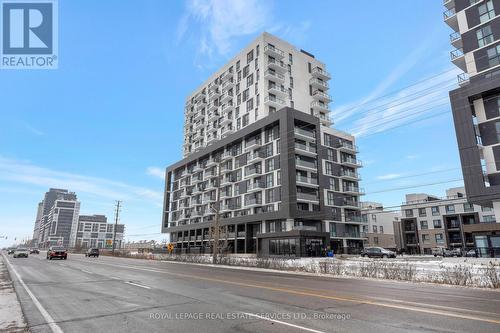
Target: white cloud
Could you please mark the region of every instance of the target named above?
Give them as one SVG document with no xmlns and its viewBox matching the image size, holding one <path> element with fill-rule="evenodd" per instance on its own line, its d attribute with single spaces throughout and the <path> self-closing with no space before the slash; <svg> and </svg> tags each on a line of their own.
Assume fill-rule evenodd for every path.
<svg viewBox="0 0 500 333">
<path fill-rule="evenodd" d="M 414 160 L 420 158 L 421 156 L 417 154 L 411 154 L 404 157 L 409 160 Z"/>
<path fill-rule="evenodd" d="M 390 180 L 399 178 L 403 175 L 396 173 L 389 173 L 391 174 L 380 175 L 382 176 L 377 176 L 376 179 L 381 180 Z"/>
<path fill-rule="evenodd" d="M 162 179 L 165 179 L 165 171 L 162 169 L 158 167 L 155 167 L 151 166 L 153 167 L 148 167 L 146 170 L 146 174 L 148 174 L 148 175 Z"/>
<path fill-rule="evenodd" d="M 122 182 L 110 180 L 102 178 L 76 174 L 62 171 L 53 170 L 35 165 L 29 162 L 4 158 L 0 156 L 0 180 L 8 182 L 19 183 L 42 187 L 46 189 L 50 187 L 68 188 L 72 191 L 84 193 L 107 199 L 118 200 L 138 200 L 147 201 L 161 207 L 163 199 L 163 193 L 146 188 L 132 185 Z"/>
</svg>

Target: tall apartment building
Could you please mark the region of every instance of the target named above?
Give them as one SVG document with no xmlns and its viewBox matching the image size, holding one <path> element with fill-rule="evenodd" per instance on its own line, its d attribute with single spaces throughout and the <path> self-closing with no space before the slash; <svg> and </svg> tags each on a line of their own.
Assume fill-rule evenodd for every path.
<svg viewBox="0 0 500 333">
<path fill-rule="evenodd" d="M 38 205 L 37 218 L 35 222 L 35 231 L 38 223 L 38 232 L 37 245 L 44 248 L 53 245 L 61 245 L 67 247 L 73 247 L 75 244 L 76 229 L 78 224 L 78 219 L 80 207 L 80 203 L 77 199 L 76 194 L 64 189 L 55 189 L 51 188 L 45 195 L 43 201 Z M 42 214 L 40 219 L 40 214 Z"/>
<path fill-rule="evenodd" d="M 363 232 L 368 236 L 364 246 L 379 246 L 388 249 L 395 250 L 399 249 L 396 241 L 395 224 L 399 223 L 401 215 L 399 211 L 384 210 L 382 203 L 372 202 L 361 202 L 362 210 L 362 220 L 367 223 L 363 227 Z"/>
<path fill-rule="evenodd" d="M 496 219 L 500 220 L 500 74 L 500 0 L 444 0 L 445 11 L 444 20 L 453 30 L 450 36 L 450 41 L 455 49 L 451 53 L 451 61 L 465 72 L 458 76 L 459 88 L 450 92 L 450 97 L 463 174 L 468 200 L 472 203 L 495 208 Z"/>
<path fill-rule="evenodd" d="M 323 125 L 330 126 L 329 105 L 331 98 L 328 94 L 330 74 L 325 70 L 325 65 L 309 53 L 298 49 L 286 42 L 267 33 L 263 33 L 218 71 L 215 73 L 187 98 L 185 108 L 184 137 L 183 153 L 185 157 L 253 123 L 282 108 L 287 106 L 318 117 Z"/>
<path fill-rule="evenodd" d="M 107 223 L 107 217 L 103 215 L 80 215 L 78 221 L 78 229 L 76 235 L 76 241 L 75 246 L 78 248 L 112 248 L 114 236 L 115 224 L 113 223 Z M 122 248 L 123 239 L 125 226 L 122 224 L 117 224 L 116 229 L 115 248 Z"/>
<path fill-rule="evenodd" d="M 37 247 L 38 245 L 39 238 L 40 226 L 43 216 L 43 201 L 38 204 L 38 205 L 36 217 L 34 227 L 33 235 L 32 239 L 33 241 L 32 243 L 34 247 Z"/>
<path fill-rule="evenodd" d="M 362 248 L 364 237 L 361 230 L 359 175 L 357 171 L 361 164 L 356 158 L 357 150 L 354 139 L 351 135 L 326 127 L 331 124 L 329 117 L 328 75 L 323 64 L 311 55 L 265 32 L 216 73 L 189 97 L 186 104 L 185 124 L 184 159 L 167 167 L 162 232 L 170 233 L 170 239 L 181 252 L 209 251 L 211 238 L 210 230 L 218 210 L 221 215 L 221 224 L 224 228 L 223 238 L 229 252 L 265 255 L 319 256 L 325 247 L 331 247 L 337 252 L 357 252 Z"/>
<path fill-rule="evenodd" d="M 491 207 L 472 204 L 466 196 L 465 189 L 461 187 L 448 189 L 444 198 L 421 193 L 406 195 L 406 201 L 401 207 L 401 229 L 404 251 L 410 254 L 431 254 L 432 248 L 437 247 L 469 249 L 467 248 L 477 248 L 482 256 L 500 256 L 500 236 L 497 232 L 500 226 L 496 221 L 494 213 Z"/>
</svg>

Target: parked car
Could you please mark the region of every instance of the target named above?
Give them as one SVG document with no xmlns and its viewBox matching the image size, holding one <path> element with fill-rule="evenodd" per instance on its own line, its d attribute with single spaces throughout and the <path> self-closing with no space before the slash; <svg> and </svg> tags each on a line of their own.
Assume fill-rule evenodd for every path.
<svg viewBox="0 0 500 333">
<path fill-rule="evenodd" d="M 15 249 L 8 249 L 8 255 L 13 254 L 15 251 Z"/>
<path fill-rule="evenodd" d="M 90 250 L 89 248 L 85 254 L 86 257 L 99 257 L 99 249 L 97 248 L 90 248 Z"/>
<path fill-rule="evenodd" d="M 22 258 L 20 257 L 28 258 L 28 250 L 24 248 L 19 248 L 15 250 L 13 254 L 13 258 Z"/>
<path fill-rule="evenodd" d="M 459 248 L 453 248 L 445 251 L 443 256 L 446 257 L 462 257 L 462 250 Z"/>
<path fill-rule="evenodd" d="M 363 257 L 378 258 L 394 258 L 396 257 L 396 253 L 392 251 L 385 249 L 381 247 L 367 247 L 369 248 L 365 248 L 361 253 L 362 258 Z"/>
<path fill-rule="evenodd" d="M 436 247 L 431 249 L 432 253 L 435 256 L 433 257 L 442 256 L 444 257 L 447 250 L 445 247 Z"/>
<path fill-rule="evenodd" d="M 477 249 L 470 249 L 465 253 L 465 257 L 478 257 L 478 253 Z"/>
<path fill-rule="evenodd" d="M 52 248 L 51 246 L 47 252 L 47 256 L 46 259 L 51 260 L 54 258 L 57 258 L 66 260 L 67 258 L 67 250 L 63 247 L 57 246 L 53 246 Z"/>
<path fill-rule="evenodd" d="M 31 249 L 30 250 L 30 254 L 39 254 L 40 253 L 38 249 L 37 248 L 33 248 Z"/>
</svg>

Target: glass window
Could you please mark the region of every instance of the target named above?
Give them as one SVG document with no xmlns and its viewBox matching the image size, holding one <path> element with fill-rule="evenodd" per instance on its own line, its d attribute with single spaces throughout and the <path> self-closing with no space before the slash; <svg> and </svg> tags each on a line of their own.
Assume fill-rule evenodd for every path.
<svg viewBox="0 0 500 333">
<path fill-rule="evenodd" d="M 420 221 L 420 225 L 422 230 L 424 230 L 428 229 L 428 222 L 426 221 Z"/>
<path fill-rule="evenodd" d="M 481 23 L 485 22 L 491 19 L 495 16 L 495 13 L 492 0 L 488 0 L 487 2 L 479 6 L 478 7 L 479 16 L 480 20 Z"/>
<path fill-rule="evenodd" d="M 433 219 L 433 224 L 434 228 L 442 228 L 442 223 L 440 219 L 435 219 L 434 221 Z"/>
<path fill-rule="evenodd" d="M 379 227 L 379 231 L 382 235 L 384 233 L 384 229 L 383 226 L 381 226 Z"/>
<path fill-rule="evenodd" d="M 373 233 L 377 233 L 378 229 L 377 231 L 377 225 L 373 225 L 372 227 L 373 229 Z"/>
<path fill-rule="evenodd" d="M 446 205 L 446 212 L 449 213 L 454 213 L 455 211 L 455 206 L 453 205 Z"/>
<path fill-rule="evenodd" d="M 433 216 L 440 215 L 440 211 L 439 206 L 433 206 L 435 207 L 431 207 L 432 214 Z"/>
<path fill-rule="evenodd" d="M 430 235 L 428 234 L 424 234 L 423 233 L 422 238 L 423 243 L 429 243 L 430 239 Z"/>
<path fill-rule="evenodd" d="M 413 210 L 411 209 L 406 209 L 405 212 L 405 216 L 408 217 L 413 217 Z"/>
<path fill-rule="evenodd" d="M 497 46 L 490 48 L 487 50 L 487 54 L 489 63 L 489 66 L 492 67 L 497 65 L 500 64 L 500 45 L 497 45 Z"/>
<path fill-rule="evenodd" d="M 253 50 L 252 50 L 248 53 L 247 54 L 247 63 L 250 63 L 253 59 Z"/>
<path fill-rule="evenodd" d="M 476 31 L 478 42 L 479 47 L 482 47 L 493 42 L 495 40 L 494 39 L 490 24 Z"/>
<path fill-rule="evenodd" d="M 465 212 L 469 212 L 474 211 L 474 209 L 473 204 L 469 203 L 465 203 L 463 204 L 464 210 Z"/>
<path fill-rule="evenodd" d="M 334 204 L 334 193 L 328 191 L 327 194 L 327 205 L 333 206 Z"/>
<path fill-rule="evenodd" d="M 419 208 L 419 216 L 421 217 L 425 217 L 426 215 L 426 208 Z"/>
<path fill-rule="evenodd" d="M 333 175 L 333 163 L 327 162 L 325 162 L 325 173 L 328 175 Z"/>
<path fill-rule="evenodd" d="M 445 243 L 444 242 L 444 239 L 443 234 L 439 233 L 440 234 L 435 234 L 435 237 L 436 243 L 441 244 Z"/>
</svg>

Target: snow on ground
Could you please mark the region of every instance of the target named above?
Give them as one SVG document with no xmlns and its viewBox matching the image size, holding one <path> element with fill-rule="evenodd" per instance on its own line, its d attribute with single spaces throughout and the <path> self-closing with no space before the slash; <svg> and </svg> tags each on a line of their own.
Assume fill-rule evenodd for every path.
<svg viewBox="0 0 500 333">
<path fill-rule="evenodd" d="M 26 332 L 28 331 L 18 299 L 12 284 L 3 256 L 0 254 L 0 332 Z"/>
</svg>

